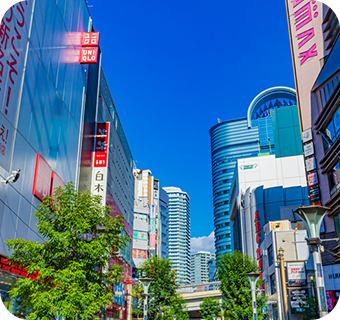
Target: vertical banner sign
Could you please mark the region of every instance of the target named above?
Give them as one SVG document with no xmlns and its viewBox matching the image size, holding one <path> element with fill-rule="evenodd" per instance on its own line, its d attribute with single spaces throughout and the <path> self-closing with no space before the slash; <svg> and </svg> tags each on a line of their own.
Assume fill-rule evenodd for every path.
<svg viewBox="0 0 340 320">
<path fill-rule="evenodd" d="M 298 286 L 298 287 L 307 285 L 307 279 L 306 275 L 305 262 L 287 262 L 287 274 L 288 286 L 292 287 L 293 286 Z"/>
<path fill-rule="evenodd" d="M 262 242 L 261 235 L 261 226 L 260 217 L 258 211 L 255 211 L 255 216 L 254 220 L 255 228 L 255 238 L 257 247 L 256 250 L 256 257 L 258 264 L 259 272 L 261 280 L 262 278 L 263 271 L 262 256 L 260 250 L 261 240 Z"/>
<path fill-rule="evenodd" d="M 312 127 L 310 110 L 311 100 L 310 91 L 321 68 L 320 60 L 323 56 L 324 48 L 322 28 L 323 10 L 323 4 L 315 0 L 286 0 L 292 50 L 295 75 L 295 79 L 297 84 L 297 92 L 302 121 L 302 130 Z"/>
<path fill-rule="evenodd" d="M 28 43 L 27 37 L 31 21 L 32 5 L 33 1 L 26 1 L 20 2 L 9 9 L 1 20 L 0 29 L 0 166 L 9 171 L 13 151 L 15 131 L 17 124 L 17 117 L 22 89 L 22 79 L 24 75 L 24 66 Z"/>
<path fill-rule="evenodd" d="M 102 204 L 106 206 L 106 200 L 107 178 L 107 169 L 109 149 L 110 123 L 109 121 L 105 123 L 97 123 L 96 130 L 94 149 L 93 156 L 93 162 L 92 177 L 91 190 L 92 194 L 102 196 Z"/>
<path fill-rule="evenodd" d="M 37 197 L 41 202 L 45 196 L 50 196 L 51 188 L 51 176 L 52 170 L 48 163 L 42 158 L 40 154 L 37 154 L 36 161 L 35 173 L 34 177 L 33 188 L 32 194 Z"/>
</svg>

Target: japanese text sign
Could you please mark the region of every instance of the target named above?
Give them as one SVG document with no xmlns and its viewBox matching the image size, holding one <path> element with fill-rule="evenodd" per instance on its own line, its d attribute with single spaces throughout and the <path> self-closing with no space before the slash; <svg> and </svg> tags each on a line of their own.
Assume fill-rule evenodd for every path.
<svg viewBox="0 0 340 320">
<path fill-rule="evenodd" d="M 91 190 L 92 194 L 102 196 L 102 204 L 105 205 L 106 203 L 107 176 L 108 155 L 109 147 L 110 123 L 110 121 L 105 123 L 97 123 L 96 130 L 94 145 L 93 160 L 92 179 Z"/>
<path fill-rule="evenodd" d="M 98 60 L 98 49 L 96 48 L 92 48 L 94 49 L 81 49 L 80 52 L 80 63 L 83 64 L 97 64 Z"/>
<path fill-rule="evenodd" d="M 82 37 L 82 47 L 98 47 L 99 45 L 99 32 L 83 32 Z"/>
<path fill-rule="evenodd" d="M 305 266 L 305 262 L 287 262 L 288 286 L 302 286 L 307 285 L 306 271 Z"/>
<path fill-rule="evenodd" d="M 35 172 L 34 178 L 33 189 L 32 194 L 42 201 L 43 197 L 48 196 L 50 195 L 51 187 L 51 176 L 52 170 L 48 163 L 42 158 L 40 154 L 37 154 Z"/>
<path fill-rule="evenodd" d="M 0 165 L 9 172 L 9 165 L 11 160 L 14 143 L 14 130 L 17 126 L 17 115 L 22 88 L 21 84 L 24 73 L 25 56 L 27 51 L 27 46 L 28 42 L 27 35 L 31 23 L 32 9 L 32 1 L 25 0 L 18 3 L 10 8 L 3 17 L 0 24 L 0 111 L 1 115 L 0 120 Z"/>
<path fill-rule="evenodd" d="M 107 167 L 108 144 L 109 138 L 109 134 L 110 124 L 111 123 L 108 122 L 104 123 L 97 123 L 96 133 L 95 146 L 94 155 L 95 153 L 94 162 L 94 167 Z"/>
</svg>

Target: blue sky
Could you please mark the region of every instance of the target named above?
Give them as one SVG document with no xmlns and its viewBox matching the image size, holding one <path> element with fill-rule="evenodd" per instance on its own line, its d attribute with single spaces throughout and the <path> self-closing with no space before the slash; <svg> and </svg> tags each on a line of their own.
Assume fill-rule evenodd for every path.
<svg viewBox="0 0 340 320">
<path fill-rule="evenodd" d="M 250 103 L 257 94 L 272 86 L 286 86 L 294 88 L 294 82 L 285 5 L 285 0 L 268 2 L 248 1 L 241 2 L 220 0 L 150 0 L 146 1 L 134 0 L 126 1 L 88 0 L 96 31 L 100 31 L 100 44 L 103 51 L 102 64 L 134 158 L 139 169 L 150 169 L 155 177 L 160 179 L 161 186 L 176 186 L 187 192 L 191 199 L 191 231 L 193 251 L 204 249 L 213 250 L 213 220 L 210 143 L 209 129 L 217 123 L 217 119 L 226 120 L 245 116 Z"/>
</svg>

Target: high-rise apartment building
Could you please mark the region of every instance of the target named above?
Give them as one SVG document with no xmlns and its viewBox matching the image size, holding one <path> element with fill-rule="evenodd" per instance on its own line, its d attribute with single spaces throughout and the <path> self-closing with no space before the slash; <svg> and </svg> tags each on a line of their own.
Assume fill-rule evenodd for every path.
<svg viewBox="0 0 340 320">
<path fill-rule="evenodd" d="M 281 152 L 285 156 L 302 154 L 301 142 L 299 139 L 299 135 L 295 136 L 299 129 L 298 115 L 296 107 L 296 99 L 295 90 L 285 87 L 274 87 L 264 91 L 254 98 L 249 107 L 247 117 L 238 119 L 221 122 L 213 126 L 209 131 L 211 138 L 212 166 L 213 193 L 215 242 L 216 255 L 233 250 L 230 220 L 230 189 L 237 159 L 262 156 L 273 154 L 277 151 Z M 273 121 L 280 127 L 280 121 L 272 115 L 274 110 L 288 107 L 292 117 L 293 128 L 289 131 L 289 138 L 290 143 L 283 147 L 284 141 L 275 141 L 276 129 L 273 130 Z"/>
<path fill-rule="evenodd" d="M 211 259 L 215 259 L 215 254 L 209 252 L 203 251 L 199 251 L 199 252 L 191 254 L 191 284 L 197 284 L 209 282 L 209 268 L 208 263 Z"/>
<path fill-rule="evenodd" d="M 191 282 L 190 253 L 190 199 L 187 193 L 176 187 L 165 187 L 164 189 L 169 197 L 169 257 L 172 261 L 173 267 L 176 271 L 176 283 L 179 285 L 183 285 Z"/>
<path fill-rule="evenodd" d="M 160 188 L 159 181 L 152 176 L 150 170 L 144 170 L 134 169 L 135 183 L 134 219 L 133 228 L 133 259 L 137 268 L 139 268 L 145 260 L 153 255 L 164 257 L 168 257 L 168 237 L 167 233 L 168 229 L 168 196 L 165 191 Z"/>
</svg>

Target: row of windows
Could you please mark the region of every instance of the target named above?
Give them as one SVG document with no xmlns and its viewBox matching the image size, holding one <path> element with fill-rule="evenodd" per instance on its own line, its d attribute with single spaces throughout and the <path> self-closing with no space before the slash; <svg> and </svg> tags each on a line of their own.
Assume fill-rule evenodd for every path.
<svg viewBox="0 0 340 320">
<path fill-rule="evenodd" d="M 222 246 L 216 247 L 216 251 L 219 252 L 219 251 L 231 249 L 231 245 L 224 245 L 226 246 Z"/>
<path fill-rule="evenodd" d="M 230 225 L 230 222 L 225 222 L 227 223 L 222 223 L 215 226 L 215 230 L 216 229 L 228 226 Z"/>
<path fill-rule="evenodd" d="M 338 75 L 331 80 L 319 90 L 318 91 L 322 109 L 324 108 L 335 89 L 340 80 L 340 75 Z"/>
<path fill-rule="evenodd" d="M 219 218 L 223 216 L 229 216 L 229 211 L 225 211 L 221 213 L 215 215 L 214 218 L 215 219 Z"/>
<path fill-rule="evenodd" d="M 219 196 L 225 194 L 227 194 L 231 191 L 229 190 L 223 190 L 219 192 L 217 192 L 214 196 L 215 198 Z"/>
<path fill-rule="evenodd" d="M 215 183 L 214 185 L 217 186 L 227 183 L 231 183 L 232 181 L 232 179 L 226 179 Z"/>
<path fill-rule="evenodd" d="M 231 234 L 229 233 L 225 234 L 219 236 L 216 236 L 215 239 L 218 240 L 226 238 L 230 238 L 231 236 Z"/>
<path fill-rule="evenodd" d="M 224 201 L 220 202 L 215 205 L 215 208 L 217 208 L 221 206 L 229 204 L 229 200 Z"/>
</svg>

